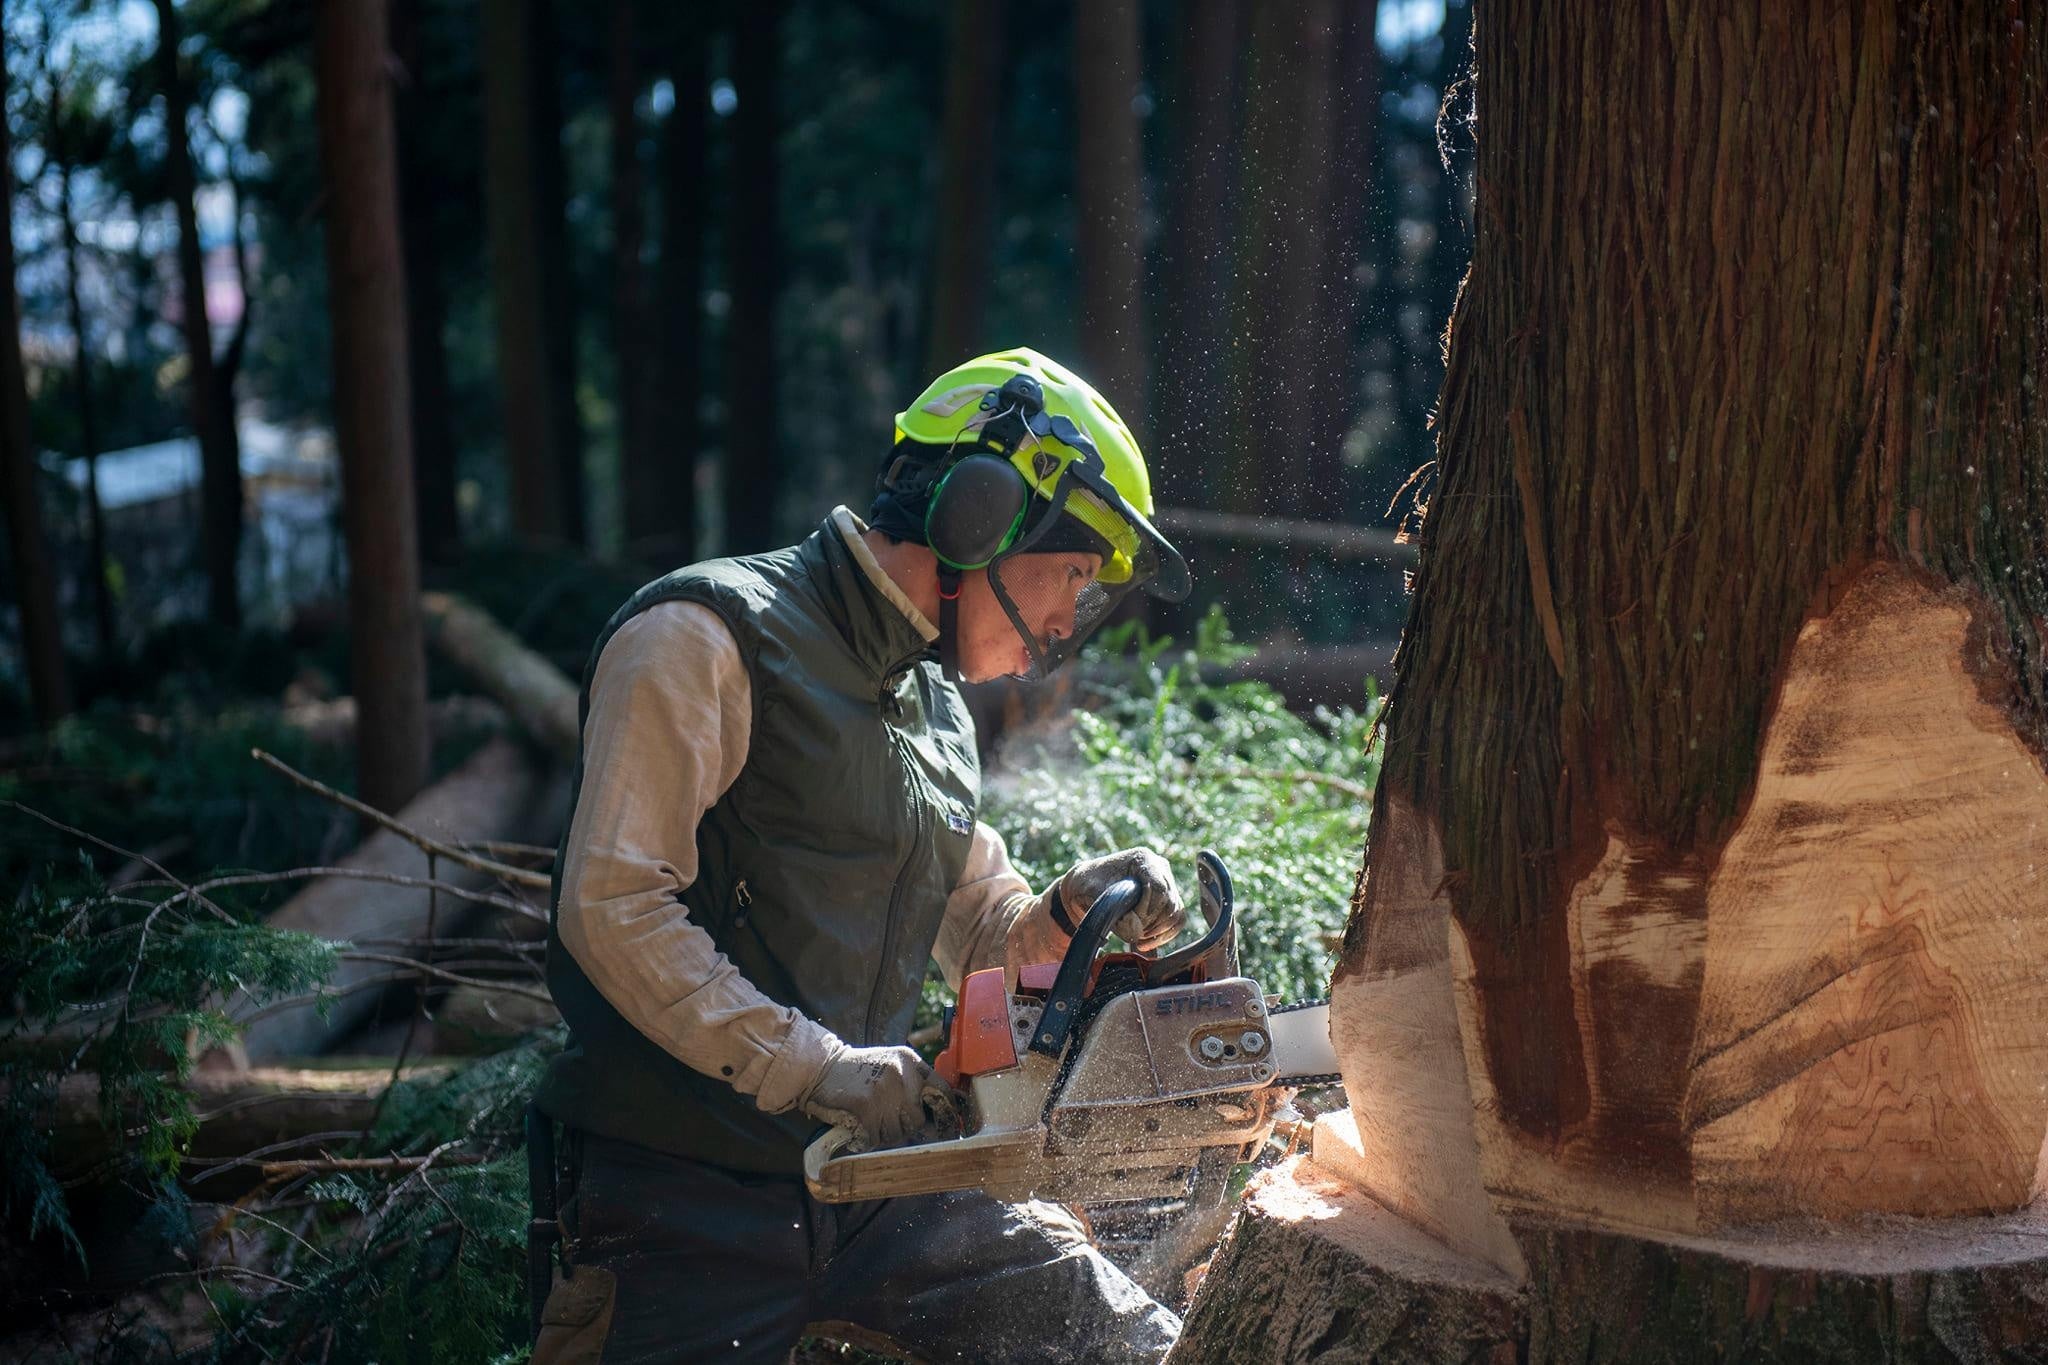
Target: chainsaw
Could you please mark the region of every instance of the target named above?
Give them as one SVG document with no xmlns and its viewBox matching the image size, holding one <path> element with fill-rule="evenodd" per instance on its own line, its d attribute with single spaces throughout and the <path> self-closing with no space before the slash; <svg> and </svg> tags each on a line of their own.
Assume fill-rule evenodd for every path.
<svg viewBox="0 0 2048 1365">
<path fill-rule="evenodd" d="M 1299 1087 L 1338 1080 L 1325 1003 L 1284 1006 L 1239 972 L 1230 877 L 1220 858 L 1204 850 L 1196 870 L 1206 933 L 1184 948 L 1158 955 L 1100 952 L 1113 925 L 1139 903 L 1140 887 L 1129 878 L 1110 885 L 1086 912 L 1061 963 L 1022 967 L 1012 990 L 1001 967 L 971 973 L 962 983 L 934 1070 L 965 1099 L 960 1134 L 887 1150 L 853 1151 L 853 1130 L 833 1127 L 810 1144 L 804 1159 L 805 1182 L 816 1199 L 837 1203 L 974 1188 L 1009 1202 L 1036 1198 L 1080 1205 L 1182 1197 L 1200 1176 L 1255 1157 Z"/>
</svg>

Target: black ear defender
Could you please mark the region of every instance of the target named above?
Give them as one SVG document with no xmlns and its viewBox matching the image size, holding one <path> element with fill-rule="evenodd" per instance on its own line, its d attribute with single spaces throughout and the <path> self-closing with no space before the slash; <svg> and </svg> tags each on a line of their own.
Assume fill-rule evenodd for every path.
<svg viewBox="0 0 2048 1365">
<path fill-rule="evenodd" d="M 981 448 L 957 460 L 942 474 L 927 503 L 926 540 L 943 566 L 960 571 L 983 568 L 1016 541 L 1029 506 L 1030 486 L 1008 458 L 1045 412 L 1042 386 L 1030 375 L 1018 374 L 983 396 L 980 410 L 995 413 L 978 429 Z"/>
<path fill-rule="evenodd" d="M 976 452 L 961 459 L 948 470 L 931 496 L 926 515 L 926 540 L 941 563 L 958 571 L 983 568 L 1016 541 L 1028 507 L 1029 485 L 1006 457 Z"/>
</svg>

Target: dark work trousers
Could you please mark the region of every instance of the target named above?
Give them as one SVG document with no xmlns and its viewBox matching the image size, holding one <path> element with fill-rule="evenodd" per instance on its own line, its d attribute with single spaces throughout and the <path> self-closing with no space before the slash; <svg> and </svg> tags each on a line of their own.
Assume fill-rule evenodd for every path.
<svg viewBox="0 0 2048 1365">
<path fill-rule="evenodd" d="M 1093 1248 L 1071 1214 L 1047 1204 L 1007 1205 L 972 1191 L 839 1205 L 813 1200 L 799 1178 L 746 1175 L 588 1134 L 572 1134 L 568 1146 L 580 1172 L 562 1208 L 572 1272 L 556 1285 L 532 1365 L 601 1360 L 606 1365 L 709 1361 L 782 1362 L 806 1329 L 851 1325 L 850 1340 L 892 1345 L 929 1362 L 1134 1362 L 1159 1360 L 1179 1332 L 1180 1322 Z"/>
</svg>

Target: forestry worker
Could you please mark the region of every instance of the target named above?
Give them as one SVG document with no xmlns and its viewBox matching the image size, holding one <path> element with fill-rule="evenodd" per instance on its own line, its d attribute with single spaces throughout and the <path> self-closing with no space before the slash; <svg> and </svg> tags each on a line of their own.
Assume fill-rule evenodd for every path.
<svg viewBox="0 0 2048 1365">
<path fill-rule="evenodd" d="M 1120 877 L 1136 878 L 1145 894 L 1116 931 L 1141 950 L 1168 942 L 1182 926 L 1182 902 L 1164 858 L 1136 849 L 1077 865 L 1039 895 L 1012 868 L 1001 836 L 976 819 L 980 779 L 973 723 L 954 682 L 1047 675 L 1132 590 L 1177 601 L 1189 589 L 1186 562 L 1154 528 L 1148 472 L 1128 427 L 1089 385 L 1029 349 L 984 356 L 941 376 L 899 417 L 867 524 L 842 506 L 796 547 L 686 566 L 637 591 L 600 633 L 587 676 L 576 801 L 559 860 L 547 975 L 573 1039 L 544 1080 L 539 1106 L 568 1129 L 562 1209 L 567 1271 L 548 1300 L 536 1361 L 783 1361 L 807 1323 L 852 1324 L 931 1360 L 1143 1360 L 1163 1354 L 1179 1322 L 1090 1246 L 1071 1217 L 1046 1205 L 1008 1206 L 974 1191 L 835 1206 L 813 1201 L 800 1179 L 801 1153 L 823 1124 L 851 1125 L 870 1146 L 916 1137 L 937 1079 L 905 1041 L 930 959 L 954 989 L 971 970 L 1057 960 L 1093 898 Z"/>
</svg>

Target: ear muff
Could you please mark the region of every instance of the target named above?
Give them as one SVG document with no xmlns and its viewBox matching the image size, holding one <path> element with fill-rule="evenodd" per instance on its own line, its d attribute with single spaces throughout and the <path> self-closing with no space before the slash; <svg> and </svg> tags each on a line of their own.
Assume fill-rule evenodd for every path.
<svg viewBox="0 0 2048 1365">
<path fill-rule="evenodd" d="M 1015 542 L 1029 505 L 1030 489 L 1024 477 L 1007 459 L 992 454 L 978 453 L 966 456 L 945 473 L 929 498 L 925 526 L 927 542 L 941 563 L 953 569 L 970 570 L 984 567 Z"/>
</svg>

